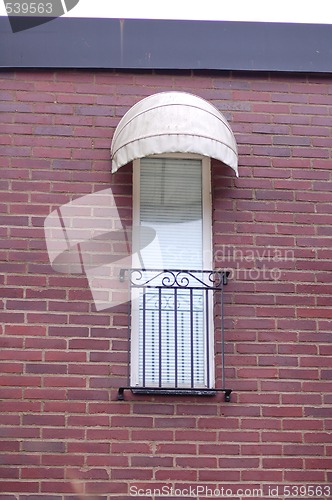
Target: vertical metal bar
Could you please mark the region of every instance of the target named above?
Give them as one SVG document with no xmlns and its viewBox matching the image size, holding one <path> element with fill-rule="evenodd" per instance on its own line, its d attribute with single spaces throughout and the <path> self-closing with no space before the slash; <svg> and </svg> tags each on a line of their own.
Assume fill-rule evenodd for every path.
<svg viewBox="0 0 332 500">
<path fill-rule="evenodd" d="M 204 310 L 205 308 L 206 315 L 205 313 L 206 321 L 206 365 L 207 375 L 206 379 L 208 389 L 210 386 L 210 348 L 209 343 L 210 341 L 209 336 L 210 338 L 209 323 L 210 319 L 209 318 L 209 306 L 210 308 L 209 299 L 209 289 L 205 289 L 205 304 L 203 304 L 204 308 L 203 307 L 203 313 L 204 315 Z"/>
<path fill-rule="evenodd" d="M 142 289 L 143 295 L 143 302 L 142 306 L 143 310 L 142 309 L 143 314 L 142 321 L 143 333 L 142 331 L 143 340 L 142 338 L 143 344 L 143 367 L 142 365 L 143 373 L 143 387 L 145 387 L 146 383 L 146 291 L 143 287 Z"/>
<path fill-rule="evenodd" d="M 132 311 L 132 297 L 131 276 L 131 270 L 128 270 L 128 283 L 127 287 L 128 299 L 128 366 L 127 385 L 130 386 L 131 384 L 131 362 L 132 342 L 132 317 L 131 319 Z"/>
<path fill-rule="evenodd" d="M 161 288 L 159 288 L 159 338 L 159 387 L 162 387 L 162 305 Z"/>
<path fill-rule="evenodd" d="M 178 385 L 178 348 L 177 327 L 177 323 L 178 319 L 177 318 L 177 289 L 175 286 L 174 291 L 174 340 L 175 360 L 175 386 L 177 389 Z"/>
<path fill-rule="evenodd" d="M 191 341 L 190 345 L 191 349 L 191 388 L 194 388 L 194 346 L 193 341 L 194 343 L 193 326 L 193 290 L 194 289 L 190 288 L 190 337 Z"/>
<path fill-rule="evenodd" d="M 221 297 L 221 348 L 222 368 L 222 388 L 225 388 L 225 360 L 224 339 L 224 284 L 222 280 L 220 289 Z"/>
</svg>

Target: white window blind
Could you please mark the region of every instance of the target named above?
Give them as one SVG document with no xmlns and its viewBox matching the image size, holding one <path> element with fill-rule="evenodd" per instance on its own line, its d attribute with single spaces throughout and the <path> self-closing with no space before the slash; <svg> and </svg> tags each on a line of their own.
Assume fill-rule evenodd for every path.
<svg viewBox="0 0 332 500">
<path fill-rule="evenodd" d="M 202 214 L 202 164 L 200 160 L 192 159 L 160 158 L 145 158 L 141 160 L 140 183 L 140 224 L 152 227 L 157 233 L 159 239 L 164 268 L 175 269 L 202 269 L 203 257 Z M 149 258 L 149 266 L 157 265 L 152 254 Z"/>
<path fill-rule="evenodd" d="M 206 312 L 209 306 L 207 296 L 202 290 L 160 287 L 146 290 L 139 298 L 138 327 L 138 385 L 148 387 L 194 387 L 207 387 L 207 377 L 206 356 L 207 342 L 205 331 Z M 201 271 L 204 266 L 203 190 L 202 161 L 197 159 L 169 158 L 145 158 L 140 161 L 139 221 L 141 226 L 152 227 L 157 233 L 161 249 L 163 269 L 176 270 L 183 269 Z M 160 258 L 152 254 L 144 257 L 144 268 L 153 269 L 160 266 Z M 146 272 L 146 279 L 151 278 L 154 273 Z M 154 280 L 154 285 L 162 285 Z"/>
</svg>

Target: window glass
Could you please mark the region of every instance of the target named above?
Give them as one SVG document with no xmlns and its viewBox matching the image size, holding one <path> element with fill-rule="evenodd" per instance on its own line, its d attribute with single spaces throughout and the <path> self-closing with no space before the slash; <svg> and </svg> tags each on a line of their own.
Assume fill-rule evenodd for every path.
<svg viewBox="0 0 332 500">
<path fill-rule="evenodd" d="M 207 320 L 208 310 L 211 321 L 211 301 L 203 290 L 194 288 L 197 283 L 196 278 L 189 278 L 188 286 L 184 288 L 165 287 L 161 276 L 158 281 L 155 271 L 145 270 L 144 275 L 155 287 L 139 291 L 134 312 L 132 330 L 135 340 L 132 346 L 132 384 L 141 387 L 184 388 L 203 388 L 209 386 L 211 363 L 208 367 L 207 359 L 213 351 L 212 339 L 207 338 Z M 172 282 L 172 270 L 195 270 L 195 277 L 200 277 L 204 268 L 204 251 L 210 248 L 210 237 L 208 242 L 204 241 L 205 235 L 211 233 L 204 228 L 204 185 L 203 166 L 209 167 L 200 159 L 154 157 L 140 160 L 139 179 L 139 206 L 138 225 L 155 229 L 161 250 L 154 254 L 153 250 L 144 252 L 144 269 L 166 269 L 171 271 L 169 277 Z M 209 331 L 210 337 L 214 330 L 210 324 Z"/>
<path fill-rule="evenodd" d="M 202 164 L 200 160 L 193 159 L 151 158 L 146 158 L 141 161 L 140 186 L 140 224 L 152 227 L 156 232 L 159 240 L 164 268 L 177 269 L 203 269 L 203 239 L 202 216 Z M 152 255 L 147 258 L 150 267 L 155 267 L 156 263 Z"/>
</svg>

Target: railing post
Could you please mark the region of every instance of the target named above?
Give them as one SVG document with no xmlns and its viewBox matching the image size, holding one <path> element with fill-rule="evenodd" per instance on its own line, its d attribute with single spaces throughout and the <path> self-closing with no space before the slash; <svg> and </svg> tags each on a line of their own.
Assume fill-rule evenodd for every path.
<svg viewBox="0 0 332 500">
<path fill-rule="evenodd" d="M 220 288 L 221 298 L 221 343 L 222 363 L 222 388 L 225 388 L 225 356 L 224 335 L 224 280 L 225 274 L 223 271 L 223 278 L 221 282 Z"/>
</svg>

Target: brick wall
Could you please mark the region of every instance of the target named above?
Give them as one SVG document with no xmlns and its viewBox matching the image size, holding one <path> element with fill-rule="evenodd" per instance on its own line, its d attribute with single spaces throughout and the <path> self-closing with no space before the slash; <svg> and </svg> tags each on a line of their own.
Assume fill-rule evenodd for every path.
<svg viewBox="0 0 332 500">
<path fill-rule="evenodd" d="M 332 78 L 298 75 L 169 72 L 5 71 L 0 74 L 1 100 L 0 198 L 1 272 L 1 447 L 0 498 L 4 500 L 69 500 L 85 493 L 104 500 L 111 498 L 131 498 L 141 491 L 143 498 L 154 498 L 149 489 L 174 486 L 179 491 L 164 490 L 176 499 L 184 488 L 199 486 L 221 491 L 222 486 L 239 498 L 246 495 L 236 490 L 264 487 L 264 497 L 281 496 L 283 485 L 326 485 L 331 481 L 332 423 L 331 366 L 332 196 L 331 172 Z M 134 396 L 127 392 L 124 401 L 117 401 L 117 389 L 124 381 L 126 370 L 126 308 L 96 312 L 86 277 L 54 273 L 49 263 L 43 231 L 44 218 L 57 207 L 81 196 L 112 186 L 118 202 L 130 218 L 131 200 L 131 165 L 111 176 L 109 150 L 113 130 L 125 112 L 142 97 L 164 90 L 186 90 L 209 100 L 223 112 L 232 126 L 239 147 L 240 179 L 236 179 L 231 170 L 213 161 L 214 246 L 216 266 L 232 269 L 232 278 L 226 289 L 226 376 L 233 391 L 231 403 L 224 403 L 222 394 L 212 398 Z M 196 498 L 209 498 L 209 492 L 201 489 Z M 314 495 L 328 497 L 328 491 L 315 490 Z"/>
</svg>

